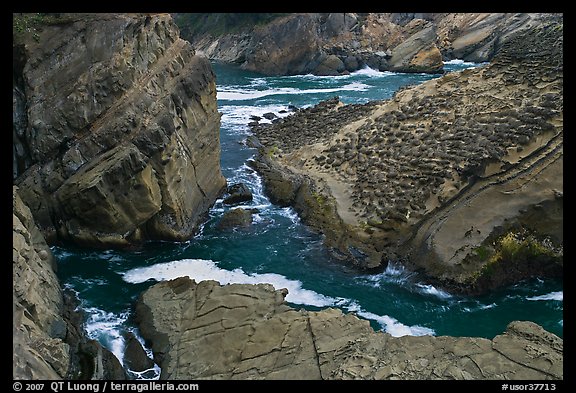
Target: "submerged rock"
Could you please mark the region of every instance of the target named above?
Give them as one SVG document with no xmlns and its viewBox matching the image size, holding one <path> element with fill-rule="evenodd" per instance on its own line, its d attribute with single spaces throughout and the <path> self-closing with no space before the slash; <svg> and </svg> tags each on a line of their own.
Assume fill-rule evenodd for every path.
<svg viewBox="0 0 576 393">
<path fill-rule="evenodd" d="M 249 227 L 252 222 L 252 214 L 254 213 L 252 210 L 240 208 L 235 208 L 224 213 L 217 225 L 218 230 L 228 230 L 233 228 L 242 227 Z"/>
<path fill-rule="evenodd" d="M 413 336 L 393 337 L 386 333 L 373 331 L 368 321 L 332 308 L 319 311 L 296 310 L 285 303 L 286 289 L 275 290 L 270 284 L 232 284 L 222 286 L 214 281 L 195 282 L 186 276 L 156 284 L 143 292 L 136 306 L 136 316 L 143 336 L 152 343 L 153 352 L 162 370 L 160 379 L 325 379 L 477 379 L 543 380 L 563 378 L 563 340 L 533 323 L 516 321 L 509 324 L 505 332 L 493 338 Z"/>
</svg>

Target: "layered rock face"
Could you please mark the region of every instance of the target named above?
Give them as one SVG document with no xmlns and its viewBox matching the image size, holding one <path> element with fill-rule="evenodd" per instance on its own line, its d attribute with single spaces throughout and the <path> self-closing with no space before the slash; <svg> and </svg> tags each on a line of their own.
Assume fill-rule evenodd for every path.
<svg viewBox="0 0 576 393">
<path fill-rule="evenodd" d="M 375 332 L 366 321 L 336 309 L 328 309 L 316 312 L 292 309 L 284 301 L 287 290 L 276 290 L 269 284 L 234 284 L 223 286 L 214 281 L 195 282 L 186 277 L 156 284 L 143 293 L 135 309 L 142 333 L 151 343 L 155 356 L 162 369 L 161 379 L 391 379 L 512 379 L 539 380 L 563 378 L 563 340 L 530 322 L 511 322 L 504 333 L 492 339 L 464 337 L 407 336 L 395 338 L 386 333 Z"/>
<path fill-rule="evenodd" d="M 87 339 L 82 331 L 82 319 L 74 309 L 74 305 L 65 299 L 53 268 L 54 260 L 51 252 L 35 223 L 30 211 L 20 198 L 16 186 L 13 190 L 13 379 L 74 379 L 78 378 L 91 379 L 124 379 L 125 375 L 120 363 L 110 352 L 94 341 Z"/>
<path fill-rule="evenodd" d="M 66 333 L 66 325 L 62 317 L 63 299 L 60 287 L 52 268 L 53 260 L 51 252 L 35 225 L 30 210 L 25 206 L 15 190 L 13 194 L 13 313 L 14 353 L 13 378 L 44 379 L 63 378 L 66 374 L 69 361 L 69 346 L 63 341 Z"/>
<path fill-rule="evenodd" d="M 194 45 L 212 59 L 240 64 L 242 68 L 268 75 L 287 75 L 298 74 L 335 75 L 355 71 L 365 66 L 384 71 L 440 73 L 443 68 L 443 60 L 456 59 L 479 62 L 489 61 L 512 33 L 531 17 L 526 14 L 454 13 L 369 13 L 365 14 L 343 13 L 308 14 L 291 14 L 274 20 L 263 26 L 258 26 L 241 33 L 225 34 L 217 37 L 207 34 L 185 35 Z"/>
<path fill-rule="evenodd" d="M 178 37 L 178 30 L 168 14 L 141 15 L 123 14 L 61 14 L 56 21 L 43 27 L 36 39 L 14 44 L 15 64 L 13 97 L 14 119 L 14 176 L 22 198 L 30 208 L 39 227 L 48 241 L 69 240 L 83 245 L 108 247 L 129 245 L 147 239 L 184 240 L 193 234 L 200 220 L 217 196 L 224 190 L 225 182 L 220 170 L 219 115 L 217 111 L 215 77 L 207 59 L 196 55 L 190 44 Z"/>
<path fill-rule="evenodd" d="M 563 23 L 561 15 L 532 15 L 509 36 L 490 65 L 445 76 L 399 92 L 390 100 L 362 105 L 344 105 L 335 98 L 267 125 L 253 125 L 253 131 L 263 145 L 256 167 L 264 175 L 266 188 L 276 202 L 294 206 L 308 223 L 326 234 L 326 243 L 348 260 L 361 267 L 370 268 L 386 265 L 387 261 L 401 259 L 413 269 L 424 273 L 433 281 L 457 292 L 478 293 L 533 276 L 561 277 L 563 248 Z"/>
</svg>

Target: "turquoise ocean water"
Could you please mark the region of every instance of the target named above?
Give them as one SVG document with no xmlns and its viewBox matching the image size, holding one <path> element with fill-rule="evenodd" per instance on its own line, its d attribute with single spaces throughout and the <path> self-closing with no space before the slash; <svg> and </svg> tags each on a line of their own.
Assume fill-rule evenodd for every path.
<svg viewBox="0 0 576 393">
<path fill-rule="evenodd" d="M 256 152 L 244 143 L 250 132 L 247 125 L 252 115 L 260 116 L 270 111 L 282 117 L 288 115 L 290 105 L 301 107 L 314 105 L 320 101 L 337 96 L 345 103 L 359 103 L 389 98 L 402 86 L 416 84 L 439 76 L 423 74 L 402 74 L 364 69 L 347 76 L 329 77 L 305 76 L 266 77 L 227 65 L 213 64 L 217 78 L 219 110 L 222 114 L 221 127 L 222 170 L 229 184 L 244 182 L 254 194 L 254 201 L 241 206 L 259 209 L 250 228 L 222 232 L 215 228 L 221 215 L 230 208 L 217 201 L 197 236 L 185 243 L 151 242 L 134 251 L 93 250 L 70 247 L 52 247 L 59 264 L 58 275 L 64 286 L 77 293 L 86 312 L 86 331 L 121 358 L 124 345 L 123 331 L 137 331 L 131 319 L 131 309 L 139 293 L 157 281 L 187 275 L 197 280 L 212 279 L 225 283 L 271 283 L 277 288 L 289 288 L 287 301 L 295 306 L 316 309 L 329 306 L 352 312 L 371 321 L 372 325 L 395 336 L 428 334 L 439 335 L 492 337 L 503 332 L 507 324 L 514 320 L 529 320 L 538 323 L 551 332 L 563 337 L 563 285 L 561 281 L 533 279 L 482 297 L 465 297 L 452 295 L 430 285 L 392 261 L 385 271 L 372 275 L 360 273 L 332 259 L 323 246 L 321 236 L 309 230 L 291 208 L 282 208 L 271 204 L 263 192 L 260 177 L 245 164 Z M 481 65 L 454 61 L 446 65 L 447 70 L 452 71 Z M 158 368 L 139 374 L 138 378 L 157 378 Z"/>
</svg>

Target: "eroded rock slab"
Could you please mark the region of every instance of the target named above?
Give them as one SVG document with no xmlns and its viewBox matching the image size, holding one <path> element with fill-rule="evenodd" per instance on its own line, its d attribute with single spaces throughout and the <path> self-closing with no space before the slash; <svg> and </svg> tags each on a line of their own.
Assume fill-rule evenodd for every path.
<svg viewBox="0 0 576 393">
<path fill-rule="evenodd" d="M 519 379 L 538 380 L 563 378 L 563 340 L 531 322 L 512 322 L 504 333 L 493 338 L 413 336 L 393 337 L 386 333 L 373 331 L 368 321 L 332 308 L 315 312 L 295 309 L 284 303 L 286 289 L 276 290 L 269 284 L 233 284 L 222 286 L 216 281 L 195 282 L 186 276 L 156 284 L 143 293 L 136 307 L 136 314 L 142 334 L 151 343 L 155 357 L 162 369 L 161 379 L 475 379 Z"/>
</svg>

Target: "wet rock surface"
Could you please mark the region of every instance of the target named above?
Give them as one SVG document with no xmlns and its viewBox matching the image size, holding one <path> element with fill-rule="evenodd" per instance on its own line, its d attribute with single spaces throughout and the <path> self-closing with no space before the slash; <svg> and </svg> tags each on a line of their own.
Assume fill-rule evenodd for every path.
<svg viewBox="0 0 576 393">
<path fill-rule="evenodd" d="M 386 333 L 375 332 L 367 321 L 333 308 L 317 311 L 296 310 L 285 303 L 286 289 L 276 290 L 269 284 L 234 284 L 222 286 L 214 281 L 195 282 L 186 276 L 156 284 L 142 294 L 136 307 L 136 314 L 143 336 L 152 343 L 153 352 L 162 369 L 161 379 L 302 379 L 310 380 L 361 379 L 509 379 L 542 380 L 563 378 L 563 340 L 530 322 L 511 322 L 504 333 L 493 338 L 413 336 L 393 337 Z"/>
<path fill-rule="evenodd" d="M 239 183 L 231 185 L 227 188 L 225 197 L 223 201 L 224 204 L 233 205 L 251 201 L 253 198 L 252 192 L 250 190 L 244 183 Z"/>
<path fill-rule="evenodd" d="M 236 228 L 244 228 L 249 227 L 252 223 L 252 214 L 254 213 L 253 209 L 234 208 L 230 210 L 223 214 L 218 223 L 216 227 L 220 230 L 230 230 Z"/>
</svg>

